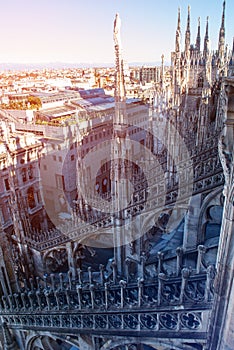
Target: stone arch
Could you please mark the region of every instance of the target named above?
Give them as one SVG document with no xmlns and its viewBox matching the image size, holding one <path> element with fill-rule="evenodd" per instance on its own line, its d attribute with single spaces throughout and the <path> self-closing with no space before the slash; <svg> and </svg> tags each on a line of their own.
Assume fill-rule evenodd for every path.
<svg viewBox="0 0 234 350">
<path fill-rule="evenodd" d="M 41 342 L 40 336 L 33 334 L 32 336 L 32 334 L 26 338 L 25 345 L 25 350 L 42 350 L 40 349 L 44 350 L 43 347 L 42 343 Z"/>
<path fill-rule="evenodd" d="M 55 248 L 49 250 L 44 254 L 43 258 L 43 262 L 44 270 L 48 272 L 46 273 L 63 272 L 67 272 L 68 270 L 68 257 L 67 250 L 65 245 L 62 245 Z M 61 267 L 63 267 L 63 270 L 61 270 Z"/>
<path fill-rule="evenodd" d="M 46 259 L 48 255 L 49 256 L 55 249 L 66 249 L 66 246 L 64 245 L 60 245 L 62 246 L 58 246 L 55 248 L 48 249 L 43 256 L 43 259 Z"/>
<path fill-rule="evenodd" d="M 144 346 L 146 347 L 141 350 L 149 350 L 153 349 L 158 350 L 180 350 L 184 349 L 183 345 L 179 341 L 175 340 L 175 342 L 168 342 L 168 340 L 164 340 L 144 338 L 130 338 L 126 339 L 119 339 L 109 340 L 102 346 L 100 350 L 138 350 L 139 345 Z M 193 348 L 189 346 L 185 349 L 190 350 Z M 135 349 L 134 348 L 135 345 Z"/>
<path fill-rule="evenodd" d="M 198 244 L 203 244 L 205 240 L 205 228 L 206 218 L 206 213 L 209 207 L 213 206 L 211 205 L 216 205 L 220 204 L 221 205 L 220 201 L 221 201 L 220 197 L 222 196 L 223 187 L 219 187 L 207 195 L 207 196 L 202 204 L 198 221 L 198 230 L 199 234 L 198 239 Z"/>
<path fill-rule="evenodd" d="M 65 345 L 67 350 L 80 350 L 79 346 L 78 341 L 69 339 L 65 339 L 56 335 L 56 336 L 48 332 L 45 333 L 33 332 L 26 338 L 25 345 L 25 350 L 43 350 L 48 349 L 48 342 L 51 350 L 53 349 L 57 350 L 59 345 L 64 344 L 64 348 L 65 350 Z"/>
<path fill-rule="evenodd" d="M 158 211 L 153 211 L 148 214 L 143 221 L 141 225 L 141 230 L 142 232 L 146 232 L 150 230 L 153 226 L 158 225 L 159 228 L 163 231 L 168 229 L 167 224 L 168 224 L 168 220 L 169 222 L 169 224 L 172 224 L 172 229 L 167 232 L 169 233 L 171 232 L 178 227 L 181 223 L 185 215 L 187 210 L 187 206 L 183 204 L 177 204 L 176 209 L 174 206 L 170 205 L 166 205 L 162 208 L 159 208 Z M 164 224 L 160 221 L 163 215 L 168 216 L 168 219 L 165 224 L 164 228 Z M 171 220 L 170 219 L 172 215 L 174 215 L 173 222 L 173 225 Z"/>
</svg>

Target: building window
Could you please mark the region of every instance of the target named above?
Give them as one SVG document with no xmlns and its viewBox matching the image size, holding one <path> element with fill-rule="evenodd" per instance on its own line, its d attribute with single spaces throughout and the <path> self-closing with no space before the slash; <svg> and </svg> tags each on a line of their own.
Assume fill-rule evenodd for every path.
<svg viewBox="0 0 234 350">
<path fill-rule="evenodd" d="M 4 179 L 4 183 L 6 191 L 10 190 L 9 180 L 8 179 Z"/>
<path fill-rule="evenodd" d="M 71 161 L 74 161 L 75 157 L 74 155 L 75 154 L 71 155 Z"/>
<path fill-rule="evenodd" d="M 37 193 L 36 191 L 36 198 L 38 205 L 41 201 L 41 198 L 39 190 Z"/>
<path fill-rule="evenodd" d="M 102 182 L 102 193 L 106 193 L 107 191 L 108 182 L 107 178 L 104 178 Z"/>
<path fill-rule="evenodd" d="M 5 221 L 2 208 L 0 206 L 0 221 L 3 225 L 5 222 Z"/>
<path fill-rule="evenodd" d="M 43 165 L 43 168 L 46 172 L 47 168 L 47 165 Z"/>
<path fill-rule="evenodd" d="M 99 193 L 100 187 L 99 183 L 97 182 L 95 186 L 95 190 Z"/>
<path fill-rule="evenodd" d="M 5 205 L 1 208 L 3 209 L 4 221 L 6 222 L 10 220 L 11 220 L 11 208 L 9 203 L 7 202 L 5 202 Z"/>
<path fill-rule="evenodd" d="M 62 162 L 62 156 L 59 156 L 59 162 Z"/>
<path fill-rule="evenodd" d="M 56 161 L 56 157 L 57 156 L 53 155 L 53 160 Z"/>
<path fill-rule="evenodd" d="M 55 174 L 56 181 L 56 185 L 58 189 L 62 189 L 63 190 L 65 189 L 64 182 L 64 177 L 63 175 Z"/>
</svg>

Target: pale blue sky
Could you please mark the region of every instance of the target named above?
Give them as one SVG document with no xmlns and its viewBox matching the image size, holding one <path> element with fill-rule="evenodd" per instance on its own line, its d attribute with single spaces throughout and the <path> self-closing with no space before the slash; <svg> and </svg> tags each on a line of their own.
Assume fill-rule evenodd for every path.
<svg viewBox="0 0 234 350">
<path fill-rule="evenodd" d="M 128 62 L 139 61 L 159 61 L 163 52 L 168 61 L 170 58 L 170 53 L 174 48 L 178 6 L 181 8 L 182 33 L 184 33 L 187 17 L 187 6 L 191 5 L 191 23 L 192 39 L 194 43 L 197 31 L 197 18 L 201 16 L 201 24 L 202 44 L 207 16 L 209 15 L 211 48 L 216 50 L 222 12 L 223 0 L 97 0 L 42 0 L 38 1 L 30 0 L 10 0 L 6 1 L 0 0 L 1 8 L 0 33 L 0 62 L 45 62 L 52 61 L 75 62 L 95 62 L 99 63 L 114 62 L 113 35 L 113 23 L 116 11 L 118 12 L 122 21 L 122 37 L 124 57 Z M 226 43 L 232 46 L 232 39 L 234 35 L 234 0 L 226 0 Z M 181 42 L 184 43 L 184 34 Z"/>
</svg>

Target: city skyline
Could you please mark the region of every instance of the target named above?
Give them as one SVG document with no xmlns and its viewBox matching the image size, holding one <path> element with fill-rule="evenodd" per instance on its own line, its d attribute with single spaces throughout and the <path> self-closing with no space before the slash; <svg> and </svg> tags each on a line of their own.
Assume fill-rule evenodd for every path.
<svg viewBox="0 0 234 350">
<path fill-rule="evenodd" d="M 181 9 L 182 48 L 184 43 L 184 35 L 187 18 L 188 4 L 191 8 L 191 42 L 194 43 L 196 38 L 198 17 L 201 16 L 201 25 L 202 47 L 203 43 L 206 21 L 206 17 L 209 16 L 209 32 L 212 51 L 218 48 L 218 38 L 222 12 L 223 1 L 219 0 L 215 3 L 211 1 L 177 0 L 172 2 L 168 0 L 162 2 L 151 0 L 146 2 L 138 1 L 123 3 L 119 0 L 115 1 L 104 0 L 98 3 L 93 0 L 86 2 L 71 0 L 69 4 L 64 1 L 49 1 L 43 0 L 37 3 L 26 0 L 19 2 L 12 0 L 2 5 L 2 17 L 0 25 L 1 35 L 0 42 L 1 48 L 0 63 L 38 63 L 55 62 L 78 63 L 114 63 L 113 37 L 112 33 L 114 16 L 118 12 L 122 21 L 122 38 L 124 59 L 128 62 L 159 62 L 163 53 L 166 61 L 170 63 L 170 52 L 174 50 L 178 7 Z M 229 0 L 226 4 L 225 18 L 226 38 L 226 43 L 231 49 L 234 32 L 234 25 L 231 17 L 234 12 L 234 3 Z"/>
</svg>

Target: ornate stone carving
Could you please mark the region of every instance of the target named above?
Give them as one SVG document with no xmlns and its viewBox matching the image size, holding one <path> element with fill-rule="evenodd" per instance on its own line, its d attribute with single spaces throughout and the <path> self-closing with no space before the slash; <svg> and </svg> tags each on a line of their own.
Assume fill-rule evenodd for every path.
<svg viewBox="0 0 234 350">
<path fill-rule="evenodd" d="M 69 267 L 67 265 L 68 260 L 67 256 L 67 252 L 65 248 L 58 248 L 60 249 L 55 249 L 49 252 L 44 258 L 44 262 L 46 270 L 48 273 L 61 271 L 61 269 L 63 270 Z"/>
</svg>

